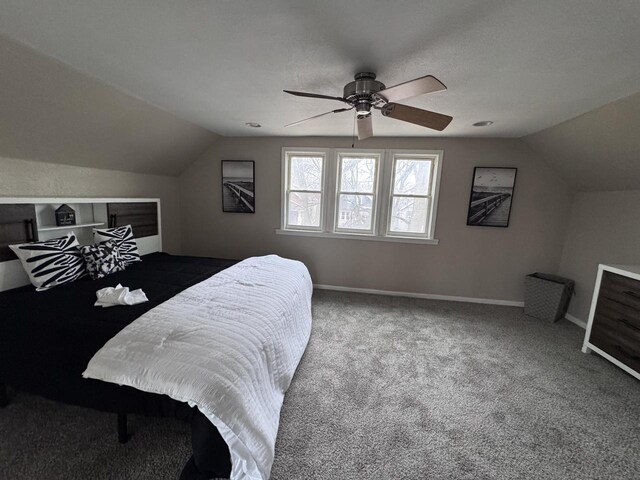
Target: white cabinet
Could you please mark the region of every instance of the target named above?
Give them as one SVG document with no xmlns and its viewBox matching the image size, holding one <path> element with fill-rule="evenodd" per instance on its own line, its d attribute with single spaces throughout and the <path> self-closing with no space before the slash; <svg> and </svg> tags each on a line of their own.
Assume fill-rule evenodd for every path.
<svg viewBox="0 0 640 480">
<path fill-rule="evenodd" d="M 583 345 L 583 352 L 588 353 L 594 351 L 640 380 L 640 266 L 604 265 L 599 265 L 588 323 Z"/>
</svg>

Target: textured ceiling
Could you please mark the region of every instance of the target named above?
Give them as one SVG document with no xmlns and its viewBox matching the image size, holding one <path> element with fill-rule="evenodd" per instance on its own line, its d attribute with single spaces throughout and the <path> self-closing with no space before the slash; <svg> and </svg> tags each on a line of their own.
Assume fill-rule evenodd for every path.
<svg viewBox="0 0 640 480">
<path fill-rule="evenodd" d="M 356 71 L 371 70 L 388 86 L 427 74 L 433 74 L 450 87 L 448 91 L 414 99 L 410 104 L 455 116 L 445 135 L 520 136 L 536 132 L 640 90 L 640 2 L 636 0 L 429 0 L 383 1 L 379 0 L 271 1 L 79 0 L 0 0 L 0 32 L 187 120 L 224 135 L 351 135 L 353 120 L 350 114 L 326 118 L 284 130 L 286 123 L 342 106 L 336 102 L 289 97 L 280 91 L 284 88 L 338 95 Z M 422 128 L 378 116 L 373 125 L 377 136 L 418 136 L 432 133 Z M 494 120 L 494 126 L 481 129 L 470 126 L 478 120 Z M 251 121 L 262 123 L 263 129 L 250 129 L 244 124 Z"/>
<path fill-rule="evenodd" d="M 640 136 L 638 132 L 640 125 L 640 93 L 612 103 L 588 113 L 523 139 L 532 149 L 543 156 L 565 179 L 573 188 L 580 191 L 640 189 Z"/>
<path fill-rule="evenodd" d="M 121 92 L 27 47 L 0 37 L 0 157 L 14 158 L 107 169 L 168 175 L 178 175 L 217 138 L 216 134 Z"/>
</svg>

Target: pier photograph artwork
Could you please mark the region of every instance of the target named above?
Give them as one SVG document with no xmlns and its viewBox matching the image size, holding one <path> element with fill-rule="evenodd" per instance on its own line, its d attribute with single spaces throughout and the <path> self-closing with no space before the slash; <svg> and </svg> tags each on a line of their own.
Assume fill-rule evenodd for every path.
<svg viewBox="0 0 640 480">
<path fill-rule="evenodd" d="M 222 190 L 223 212 L 240 213 L 255 213 L 255 200 L 254 193 L 255 187 L 254 176 L 255 170 L 254 165 L 254 161 L 244 161 L 222 160 Z"/>
<path fill-rule="evenodd" d="M 473 182 L 468 212 L 467 225 L 499 227 L 508 227 L 512 202 L 517 169 L 501 167 L 476 167 L 474 171 Z"/>
</svg>

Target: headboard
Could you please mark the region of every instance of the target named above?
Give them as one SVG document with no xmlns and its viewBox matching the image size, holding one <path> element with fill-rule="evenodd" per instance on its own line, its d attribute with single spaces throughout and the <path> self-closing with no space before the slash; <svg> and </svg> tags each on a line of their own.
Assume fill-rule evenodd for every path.
<svg viewBox="0 0 640 480">
<path fill-rule="evenodd" d="M 0 198 L 0 291 L 28 284 L 29 280 L 20 263 L 7 245 L 40 240 L 45 240 L 66 235 L 69 231 L 74 231 L 80 244 L 93 244 L 93 228 L 103 228 L 131 224 L 141 255 L 162 251 L 160 200 L 156 198 L 33 198 L 12 197 L 14 198 Z M 57 226 L 55 220 L 55 211 L 61 204 L 67 204 L 76 212 L 76 225 Z"/>
<path fill-rule="evenodd" d="M 8 246 L 12 244 L 29 242 L 38 240 L 36 224 L 36 218 L 35 205 L 31 204 L 0 204 L 0 263 L 17 258 Z"/>
<path fill-rule="evenodd" d="M 158 204 L 154 202 L 135 202 L 129 203 L 113 202 L 107 204 L 107 210 L 109 222 L 109 227 L 121 226 L 131 224 L 134 237 L 139 238 L 151 236 L 158 234 L 158 212 L 157 210 Z"/>
</svg>

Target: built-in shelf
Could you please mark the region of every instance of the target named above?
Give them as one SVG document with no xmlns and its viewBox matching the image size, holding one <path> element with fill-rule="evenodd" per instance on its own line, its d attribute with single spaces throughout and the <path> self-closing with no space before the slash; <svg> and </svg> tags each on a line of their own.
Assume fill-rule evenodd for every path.
<svg viewBox="0 0 640 480">
<path fill-rule="evenodd" d="M 105 225 L 105 222 L 100 222 L 96 223 L 86 223 L 73 225 L 61 226 L 47 226 L 39 227 L 37 231 L 46 231 L 67 230 L 71 230 L 77 228 L 85 228 Z"/>
</svg>

